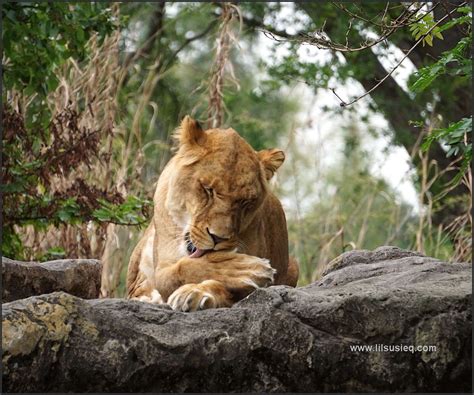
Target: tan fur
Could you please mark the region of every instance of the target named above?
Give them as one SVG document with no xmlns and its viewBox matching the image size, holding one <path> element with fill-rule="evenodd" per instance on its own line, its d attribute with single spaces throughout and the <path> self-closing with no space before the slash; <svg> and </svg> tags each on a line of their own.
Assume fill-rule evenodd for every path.
<svg viewBox="0 0 474 395">
<path fill-rule="evenodd" d="M 128 297 L 158 303 L 165 301 L 175 310 L 189 311 L 217 307 L 227 307 L 251 293 L 255 288 L 281 284 L 295 286 L 298 278 L 298 266 L 296 261 L 288 257 L 288 240 L 285 216 L 279 200 L 269 190 L 268 182 L 284 161 L 284 152 L 276 149 L 256 152 L 232 129 L 211 129 L 204 132 L 197 122 L 186 116 L 175 136 L 179 143 L 179 148 L 160 176 L 154 198 L 154 217 L 147 230 L 133 252 L 129 264 L 127 280 Z M 210 251 L 198 258 L 190 258 L 187 252 L 184 235 L 188 232 L 195 247 Z M 219 237 L 216 243 L 209 233 Z"/>
</svg>

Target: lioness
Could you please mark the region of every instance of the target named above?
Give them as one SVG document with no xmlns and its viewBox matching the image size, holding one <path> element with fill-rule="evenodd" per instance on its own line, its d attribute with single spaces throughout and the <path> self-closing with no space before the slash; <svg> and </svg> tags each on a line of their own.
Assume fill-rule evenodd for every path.
<svg viewBox="0 0 474 395">
<path fill-rule="evenodd" d="M 156 303 L 167 302 L 174 310 L 187 311 L 218 307 L 228 307 L 249 294 L 256 288 L 276 284 L 296 286 L 298 275 L 298 264 L 288 256 L 288 240 L 285 216 L 279 200 L 270 192 L 268 182 L 284 161 L 284 153 L 277 149 L 255 152 L 247 142 L 232 129 L 211 129 L 204 131 L 196 121 L 186 116 L 175 135 L 179 143 L 178 151 L 164 169 L 159 179 L 154 197 L 154 217 L 132 254 L 128 268 L 127 283 L 128 297 Z"/>
</svg>

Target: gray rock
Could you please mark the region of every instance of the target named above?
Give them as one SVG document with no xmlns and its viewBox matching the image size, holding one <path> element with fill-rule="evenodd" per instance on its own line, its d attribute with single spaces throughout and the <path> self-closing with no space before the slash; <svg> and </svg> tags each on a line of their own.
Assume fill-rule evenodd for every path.
<svg viewBox="0 0 474 395">
<path fill-rule="evenodd" d="M 61 392 L 385 392 L 471 392 L 471 265 L 463 263 L 445 263 L 395 248 L 384 248 L 373 252 L 359 251 L 343 254 L 343 265 L 330 271 L 318 282 L 298 289 L 281 286 L 259 289 L 230 309 L 218 309 L 192 313 L 173 312 L 165 306 L 117 299 L 83 300 L 61 292 L 3 304 L 3 385 L 6 392 L 52 391 Z M 353 345 L 376 345 L 437 346 L 436 352 L 351 352 Z"/>
<path fill-rule="evenodd" d="M 76 296 L 87 299 L 98 298 L 100 290 L 100 283 L 102 266 L 99 260 L 87 259 L 70 259 L 58 260 L 40 263 L 38 262 L 25 262 L 12 260 L 4 257 L 2 259 L 2 302 L 8 302 L 32 296 L 50 293 L 57 291 L 64 291 Z"/>
</svg>

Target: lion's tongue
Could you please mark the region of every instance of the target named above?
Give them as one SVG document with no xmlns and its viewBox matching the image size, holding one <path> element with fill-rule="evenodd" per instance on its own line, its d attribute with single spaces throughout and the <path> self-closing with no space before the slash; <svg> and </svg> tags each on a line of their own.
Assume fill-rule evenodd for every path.
<svg viewBox="0 0 474 395">
<path fill-rule="evenodd" d="M 191 258 L 198 258 L 205 254 L 206 250 L 202 250 L 198 248 L 196 248 L 196 250 L 190 255 L 188 256 Z"/>
</svg>

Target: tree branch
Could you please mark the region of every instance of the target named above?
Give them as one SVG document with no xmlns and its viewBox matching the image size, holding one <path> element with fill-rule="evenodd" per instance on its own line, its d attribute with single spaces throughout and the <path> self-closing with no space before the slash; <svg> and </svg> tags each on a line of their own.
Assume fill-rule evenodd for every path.
<svg viewBox="0 0 474 395">
<path fill-rule="evenodd" d="M 422 36 L 415 43 L 397 64 L 393 67 L 391 71 L 385 75 L 382 79 L 369 90 L 347 103 L 340 99 L 340 97 L 336 93 L 334 89 L 333 92 L 340 101 L 340 107 L 346 107 L 353 104 L 368 95 L 376 89 L 382 84 L 383 84 L 385 80 L 389 78 L 393 73 L 411 53 L 425 38 L 427 36 L 441 23 L 451 15 L 455 10 L 453 10 L 438 21 Z M 468 3 L 464 2 L 464 3 L 460 4 L 460 7 Z"/>
<path fill-rule="evenodd" d="M 370 42 L 366 42 L 358 47 L 350 47 L 347 45 L 332 42 L 321 34 L 323 34 L 322 29 L 316 33 L 320 37 L 311 36 L 305 33 L 300 32 L 293 35 L 264 24 L 260 21 L 242 16 L 242 21 L 249 27 L 260 29 L 267 36 L 276 41 L 283 41 L 276 37 L 284 38 L 289 41 L 296 41 L 313 45 L 320 49 L 328 49 L 340 52 L 359 52 L 370 48 L 384 41 L 393 34 L 400 28 L 420 20 L 426 15 L 435 9 L 439 4 L 435 4 L 432 8 L 414 21 L 409 22 L 413 16 L 420 10 L 422 6 L 412 11 L 406 10 L 397 17 L 391 25 L 383 25 L 385 30 L 379 38 Z M 366 19 L 354 14 L 350 14 L 354 17 L 365 21 Z"/>
<path fill-rule="evenodd" d="M 161 35 L 164 30 L 164 23 L 163 23 L 165 12 L 165 1 L 160 1 L 157 6 L 152 18 L 147 36 L 141 47 L 137 49 L 137 51 L 130 53 L 126 58 L 124 62 L 124 68 L 128 68 L 129 65 L 140 57 L 149 54 L 152 49 L 155 42 Z"/>
<path fill-rule="evenodd" d="M 166 63 L 166 67 L 165 69 L 169 67 L 169 66 L 181 51 L 187 46 L 194 41 L 195 41 L 203 37 L 209 33 L 216 24 L 218 20 L 214 20 L 209 23 L 209 25 L 202 32 L 186 40 L 171 54 L 169 58 L 170 60 Z"/>
</svg>

